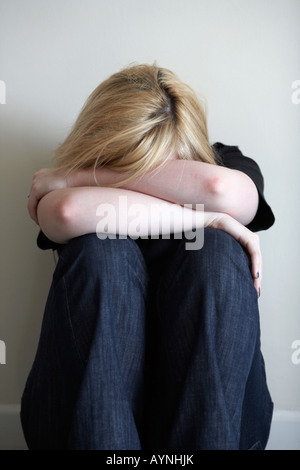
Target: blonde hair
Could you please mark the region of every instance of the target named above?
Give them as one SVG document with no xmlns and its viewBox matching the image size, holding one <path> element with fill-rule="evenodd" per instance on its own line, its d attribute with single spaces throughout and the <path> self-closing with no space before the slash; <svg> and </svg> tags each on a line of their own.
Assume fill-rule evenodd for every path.
<svg viewBox="0 0 300 470">
<path fill-rule="evenodd" d="M 206 115 L 195 93 L 189 86 L 182 82 L 170 70 L 153 65 L 132 65 L 113 75 L 103 82 L 92 92 L 80 113 L 69 135 L 56 151 L 55 156 L 58 168 L 67 170 L 105 166 L 117 172 L 128 172 L 132 175 L 129 179 L 137 178 L 146 172 L 160 167 L 172 153 L 176 152 L 179 159 L 188 160 L 196 160 L 215 164 L 215 157 L 208 138 Z"/>
</svg>

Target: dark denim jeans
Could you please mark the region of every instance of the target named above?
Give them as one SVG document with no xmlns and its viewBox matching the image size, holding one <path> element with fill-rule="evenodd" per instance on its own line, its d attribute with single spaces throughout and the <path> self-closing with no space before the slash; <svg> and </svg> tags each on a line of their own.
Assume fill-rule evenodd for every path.
<svg viewBox="0 0 300 470">
<path fill-rule="evenodd" d="M 260 332 L 257 296 L 250 271 L 248 257 L 239 244 L 229 234 L 213 229 L 205 229 L 204 247 L 197 251 L 185 251 L 185 240 L 179 240 L 172 254 L 159 264 L 148 264 L 136 242 L 130 239 L 100 240 L 93 234 L 72 239 L 61 251 L 46 305 L 38 349 L 22 398 L 21 417 L 25 438 L 30 449 L 177 450 L 229 450 L 265 448 L 269 435 L 273 406 L 267 386 L 264 363 L 260 348 Z"/>
</svg>

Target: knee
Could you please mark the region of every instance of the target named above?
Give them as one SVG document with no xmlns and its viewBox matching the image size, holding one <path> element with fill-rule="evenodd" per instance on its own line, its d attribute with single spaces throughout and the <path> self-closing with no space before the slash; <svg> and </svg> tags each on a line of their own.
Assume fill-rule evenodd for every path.
<svg viewBox="0 0 300 470">
<path fill-rule="evenodd" d="M 205 229 L 203 248 L 197 252 L 190 252 L 193 259 L 187 260 L 187 266 L 193 269 L 193 277 L 197 279 L 198 287 L 202 293 L 205 292 L 205 298 L 209 298 L 212 303 L 216 306 L 216 312 L 222 312 L 221 315 L 228 319 L 232 314 L 238 324 L 243 323 L 253 323 L 255 327 L 257 320 L 257 296 L 251 272 L 251 266 L 249 258 L 240 243 L 229 234 L 221 230 L 213 229 Z M 216 315 L 217 321 L 221 318 Z"/>
<path fill-rule="evenodd" d="M 248 257 L 246 253 L 240 243 L 234 238 L 226 232 L 222 230 L 210 228 L 206 228 L 204 232 L 204 236 L 203 255 L 207 255 L 211 257 L 215 254 L 218 259 L 224 259 L 229 262 L 238 260 L 240 263 L 245 264 L 248 268 L 249 264 Z"/>
<path fill-rule="evenodd" d="M 135 241 L 129 238 L 125 239 L 121 239 L 117 238 L 113 239 L 109 238 L 103 239 L 99 239 L 96 234 L 87 234 L 70 240 L 61 251 L 59 255 L 59 260 L 62 265 L 70 266 L 82 272 L 87 272 L 90 274 L 94 272 L 106 273 L 107 276 L 111 277 L 117 272 L 119 273 L 130 267 L 141 276 L 145 276 L 145 263 L 141 252 Z"/>
<path fill-rule="evenodd" d="M 62 249 L 59 254 L 61 258 L 71 257 L 79 259 L 96 260 L 104 256 L 124 257 L 129 256 L 138 251 L 136 245 L 132 239 L 107 238 L 105 239 L 99 239 L 97 235 L 93 233 L 71 239 Z"/>
<path fill-rule="evenodd" d="M 251 280 L 250 262 L 246 253 L 240 243 L 227 233 L 221 230 L 210 228 L 206 228 L 204 231 L 204 242 L 203 247 L 199 250 L 192 251 L 187 251 L 185 256 L 188 258 L 188 262 L 194 271 L 201 271 L 201 274 L 205 273 L 205 276 L 219 276 L 220 272 L 224 276 L 229 272 L 231 276 L 236 270 Z"/>
</svg>

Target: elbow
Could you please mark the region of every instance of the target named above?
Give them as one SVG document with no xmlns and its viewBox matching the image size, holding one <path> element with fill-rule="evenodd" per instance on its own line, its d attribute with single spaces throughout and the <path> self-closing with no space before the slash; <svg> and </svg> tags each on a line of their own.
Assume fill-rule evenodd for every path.
<svg viewBox="0 0 300 470">
<path fill-rule="evenodd" d="M 247 225 L 252 221 L 255 216 L 258 206 L 258 192 L 256 187 L 252 180 L 245 174 L 236 170 L 225 169 L 220 176 L 215 174 L 207 179 L 205 183 L 205 191 L 207 196 L 206 209 L 215 212 L 220 212 L 228 214 L 242 224 Z"/>
<path fill-rule="evenodd" d="M 239 214 L 239 209 L 240 199 L 237 195 L 233 188 L 230 187 L 230 181 L 226 177 L 214 176 L 207 183 L 207 191 L 209 199 L 210 210 L 218 212 L 226 213 L 236 219 Z"/>
<path fill-rule="evenodd" d="M 73 205 L 68 194 L 57 194 L 65 190 L 56 190 L 46 195 L 40 202 L 38 206 L 38 217 L 39 225 L 41 229 L 49 239 L 57 243 L 66 243 L 69 238 L 68 234 L 72 225 L 73 217 Z"/>
<path fill-rule="evenodd" d="M 246 177 L 241 184 L 237 185 L 234 180 L 220 177 L 215 177 L 210 180 L 208 187 L 210 198 L 214 207 L 212 210 L 219 212 L 226 213 L 244 225 L 248 225 L 254 218 L 258 208 L 258 192 L 254 184 L 249 177 Z"/>
<path fill-rule="evenodd" d="M 225 201 L 226 195 L 228 192 L 224 178 L 218 176 L 214 176 L 207 181 L 206 188 L 210 199 L 216 207 L 216 208 L 220 209 L 223 205 Z"/>
<path fill-rule="evenodd" d="M 54 218 L 58 226 L 67 226 L 72 223 L 73 206 L 69 198 L 68 197 L 64 197 L 55 204 L 53 210 L 54 208 Z"/>
</svg>

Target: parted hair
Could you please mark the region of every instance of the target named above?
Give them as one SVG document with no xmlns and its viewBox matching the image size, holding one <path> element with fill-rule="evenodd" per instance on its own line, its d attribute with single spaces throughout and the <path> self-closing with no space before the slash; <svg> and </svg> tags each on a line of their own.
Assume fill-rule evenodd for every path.
<svg viewBox="0 0 300 470">
<path fill-rule="evenodd" d="M 189 160 L 196 160 L 214 164 L 215 158 L 208 137 L 206 114 L 195 92 L 191 87 L 179 80 L 173 71 L 153 65 L 142 64 L 129 66 L 105 80 L 91 93 L 81 111 L 70 133 L 65 140 L 57 149 L 55 155 L 57 168 L 67 170 L 105 166 L 117 172 L 130 173 L 130 179 L 138 177 L 149 171 L 160 167 L 170 155 L 176 153 L 178 159 Z"/>
</svg>

